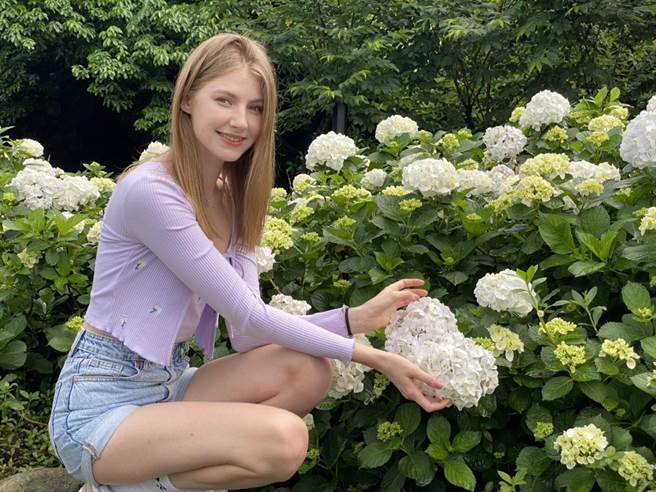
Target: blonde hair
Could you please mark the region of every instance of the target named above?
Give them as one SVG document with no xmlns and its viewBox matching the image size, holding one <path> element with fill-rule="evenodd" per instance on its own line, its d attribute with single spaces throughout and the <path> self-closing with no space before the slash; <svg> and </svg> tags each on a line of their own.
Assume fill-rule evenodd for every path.
<svg viewBox="0 0 656 492">
<path fill-rule="evenodd" d="M 197 142 L 192 127 L 190 115 L 183 111 L 181 105 L 184 100 L 211 80 L 245 66 L 258 78 L 263 94 L 262 124 L 259 136 L 253 146 L 231 165 L 225 165 L 223 170 L 238 222 L 236 243 L 252 251 L 259 243 L 264 225 L 274 179 L 275 162 L 274 131 L 277 102 L 275 72 L 263 46 L 251 39 L 234 33 L 222 33 L 209 38 L 194 49 L 178 74 L 171 109 L 169 151 L 158 158 L 172 164 L 173 177 L 183 190 L 194 207 L 199 225 L 208 236 L 221 236 L 209 221 L 209 213 L 203 205 L 207 200 L 201 178 L 202 174 Z M 139 161 L 127 166 L 117 178 L 117 183 L 143 162 Z"/>
</svg>

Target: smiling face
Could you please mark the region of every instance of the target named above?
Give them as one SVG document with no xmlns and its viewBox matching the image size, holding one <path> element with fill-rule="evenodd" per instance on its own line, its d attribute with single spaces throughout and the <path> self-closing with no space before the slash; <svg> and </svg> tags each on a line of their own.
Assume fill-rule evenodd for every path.
<svg viewBox="0 0 656 492">
<path fill-rule="evenodd" d="M 245 64 L 238 68 L 211 80 L 182 101 L 181 107 L 184 112 L 190 115 L 193 132 L 197 141 L 201 159 L 204 164 L 221 166 L 226 162 L 236 161 L 257 141 L 262 125 L 263 97 L 260 81 Z"/>
</svg>

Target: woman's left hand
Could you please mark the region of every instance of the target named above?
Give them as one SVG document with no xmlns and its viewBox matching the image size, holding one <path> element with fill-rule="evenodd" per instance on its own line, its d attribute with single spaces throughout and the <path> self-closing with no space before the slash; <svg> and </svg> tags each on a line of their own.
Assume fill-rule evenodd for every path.
<svg viewBox="0 0 656 492">
<path fill-rule="evenodd" d="M 418 287 L 424 284 L 424 280 L 412 278 L 406 278 L 391 284 L 384 288 L 381 292 L 371 299 L 360 306 L 350 308 L 348 313 L 352 334 L 365 333 L 378 329 L 387 325 L 396 311 L 412 302 L 417 300 L 427 295 L 427 291 Z"/>
</svg>

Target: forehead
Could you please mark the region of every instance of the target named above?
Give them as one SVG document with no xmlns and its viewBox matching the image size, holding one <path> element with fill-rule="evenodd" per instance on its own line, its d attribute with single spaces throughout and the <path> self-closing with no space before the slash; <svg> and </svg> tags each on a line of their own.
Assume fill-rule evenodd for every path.
<svg viewBox="0 0 656 492">
<path fill-rule="evenodd" d="M 263 94 L 260 79 L 250 68 L 245 65 L 209 80 L 201 89 L 204 92 L 218 93 L 221 92 L 227 92 L 245 99 L 253 100 L 262 99 Z"/>
</svg>

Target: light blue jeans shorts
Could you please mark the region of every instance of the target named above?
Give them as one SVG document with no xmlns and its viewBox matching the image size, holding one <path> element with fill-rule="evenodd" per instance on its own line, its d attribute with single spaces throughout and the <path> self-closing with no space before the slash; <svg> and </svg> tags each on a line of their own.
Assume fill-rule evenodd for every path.
<svg viewBox="0 0 656 492">
<path fill-rule="evenodd" d="M 49 436 L 54 451 L 71 476 L 97 487 L 101 485 L 93 478 L 92 465 L 123 420 L 139 407 L 148 404 L 181 400 L 196 369 L 189 367 L 189 360 L 186 355 L 187 343 L 181 343 L 175 346 L 171 365 L 165 366 L 146 360 L 128 348 L 119 340 L 81 329 L 75 338 L 56 385 L 49 424 Z"/>
</svg>

